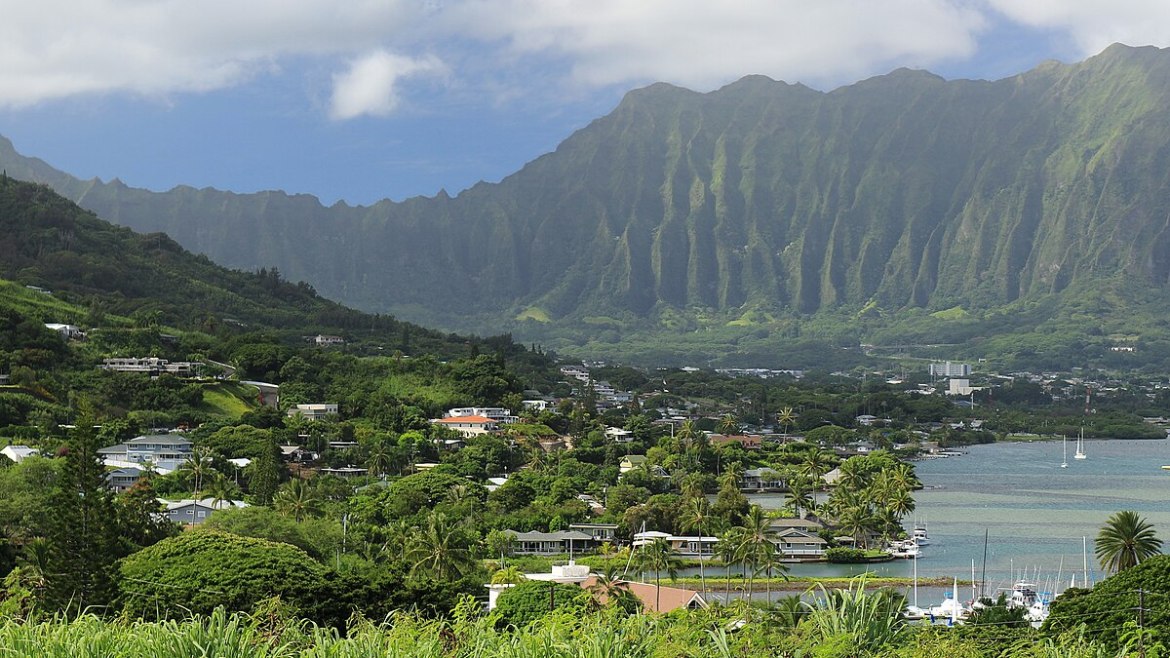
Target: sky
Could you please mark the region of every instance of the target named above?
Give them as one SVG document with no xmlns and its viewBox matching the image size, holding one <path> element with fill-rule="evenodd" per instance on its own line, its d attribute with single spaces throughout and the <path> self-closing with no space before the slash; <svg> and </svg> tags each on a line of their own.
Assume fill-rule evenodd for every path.
<svg viewBox="0 0 1170 658">
<path fill-rule="evenodd" d="M 128 185 L 162 191 L 181 184 L 242 192 L 279 189 L 357 205 L 446 191 L 453 195 L 479 181 L 497 182 L 615 107 L 630 89 L 662 81 L 707 93 L 752 73 L 828 90 L 902 67 L 925 69 L 948 78 L 1001 79 L 1048 60 L 1077 62 L 1117 43 L 1170 46 L 1170 2 L 1159 0 L 437 0 L 0 0 L 0 132 L 21 151 L 81 178 L 120 179 Z"/>
</svg>

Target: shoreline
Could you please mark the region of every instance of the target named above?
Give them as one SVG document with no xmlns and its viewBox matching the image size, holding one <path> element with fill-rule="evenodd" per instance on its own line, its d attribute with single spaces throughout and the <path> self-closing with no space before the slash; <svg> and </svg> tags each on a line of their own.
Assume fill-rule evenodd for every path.
<svg viewBox="0 0 1170 658">
<path fill-rule="evenodd" d="M 798 576 L 785 579 L 778 577 L 753 579 L 753 591 L 764 591 L 769 587 L 774 591 L 802 592 L 814 589 L 819 585 L 827 589 L 848 589 L 863 578 L 867 589 L 914 587 L 913 578 L 899 577 L 858 576 L 850 577 L 826 577 Z M 748 582 L 746 578 L 733 576 L 730 581 L 724 576 L 708 576 L 706 580 L 706 591 L 719 592 L 747 591 Z M 700 591 L 703 582 L 698 577 L 688 576 L 668 581 L 671 586 Z M 953 578 L 941 577 L 918 578 L 918 587 L 951 587 L 954 583 Z M 958 583 L 959 587 L 972 585 L 972 581 L 959 579 Z"/>
</svg>

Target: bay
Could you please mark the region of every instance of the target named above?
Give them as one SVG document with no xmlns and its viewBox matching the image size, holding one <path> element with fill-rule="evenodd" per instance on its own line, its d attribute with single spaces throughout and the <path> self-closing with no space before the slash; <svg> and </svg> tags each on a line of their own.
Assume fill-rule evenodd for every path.
<svg viewBox="0 0 1170 658">
<path fill-rule="evenodd" d="M 1161 470 L 1162 464 L 1170 464 L 1170 440 L 1086 440 L 1087 460 L 1071 460 L 1076 442 L 1068 442 L 1068 468 L 1061 468 L 1062 445 L 1059 441 L 993 444 L 967 447 L 964 455 L 918 462 L 915 467 L 925 489 L 915 493 L 917 509 L 907 523 L 908 528 L 915 520 L 927 524 L 931 540 L 917 563 L 919 577 L 954 577 L 970 579 L 973 560 L 977 579 L 983 574 L 984 532 L 988 533 L 986 571 L 987 591 L 1009 586 L 1013 580 L 1024 577 L 1051 591 L 1065 588 L 1075 571 L 1078 585 L 1103 578 L 1093 555 L 1093 538 L 1110 515 L 1121 510 L 1134 510 L 1154 525 L 1162 539 L 1170 540 L 1170 472 Z M 790 573 L 803 576 L 847 576 L 869 571 L 879 575 L 911 577 L 913 561 L 900 560 L 869 565 L 794 564 Z M 782 495 L 750 496 L 754 503 L 774 509 L 784 504 Z M 1082 547 L 1087 543 L 1087 571 Z"/>
</svg>

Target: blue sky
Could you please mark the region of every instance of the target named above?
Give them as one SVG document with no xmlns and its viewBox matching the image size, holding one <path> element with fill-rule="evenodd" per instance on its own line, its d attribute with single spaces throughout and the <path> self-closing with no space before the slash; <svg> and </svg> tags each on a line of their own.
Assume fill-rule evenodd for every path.
<svg viewBox="0 0 1170 658">
<path fill-rule="evenodd" d="M 243 192 L 276 189 L 356 204 L 462 190 L 481 180 L 498 181 L 615 106 L 627 90 L 660 80 L 706 92 L 753 73 L 827 90 L 903 66 L 930 70 L 948 78 L 998 79 L 1026 70 L 1047 59 L 1078 61 L 1114 44 L 1170 46 L 1170 4 L 1162 0 L 691 0 L 85 0 L 0 1 L 0 131 L 21 151 L 83 178 L 121 179 L 130 185 L 162 191 L 180 183 Z"/>
</svg>

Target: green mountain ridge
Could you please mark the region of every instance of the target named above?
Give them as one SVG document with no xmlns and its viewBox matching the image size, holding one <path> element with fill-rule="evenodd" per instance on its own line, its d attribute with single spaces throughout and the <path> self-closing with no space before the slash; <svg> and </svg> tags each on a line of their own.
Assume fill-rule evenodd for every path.
<svg viewBox="0 0 1170 658">
<path fill-rule="evenodd" d="M 161 194 L 96 180 L 80 181 L 20 155 L 0 139 L 0 164 L 12 175 L 45 182 L 100 216 L 141 231 L 164 231 L 185 247 L 235 268 L 273 267 L 347 304 L 460 330 L 512 331 L 525 339 L 555 337 L 585 345 L 612 330 L 609 344 L 638 332 L 650 339 L 716 331 L 722 351 L 762 327 L 765 342 L 812 336 L 895 341 L 922 329 L 904 326 L 907 319 L 960 306 L 975 320 L 1019 307 L 1050 306 L 1061 316 L 1076 301 L 1117 291 L 1121 297 L 1163 304 L 1170 275 L 1170 115 L 1170 51 L 1117 45 L 1079 64 L 1048 63 L 999 81 L 947 81 L 924 71 L 900 70 L 826 93 L 753 75 L 705 95 L 661 83 L 630 92 L 617 108 L 497 184 L 481 183 L 461 193 L 360 207 L 321 205 L 314 197 L 271 192 L 244 195 L 182 186 Z M 1094 319 L 1099 327 L 1134 315 L 1123 304 Z M 952 328 L 940 328 L 924 338 L 942 343 Z M 1035 331 L 1042 319 L 1013 331 Z"/>
<path fill-rule="evenodd" d="M 84 315 L 150 316 L 150 322 L 186 330 L 217 332 L 234 327 L 234 331 L 277 331 L 285 333 L 340 332 L 352 337 L 390 339 L 393 347 L 404 347 L 441 356 L 464 355 L 472 338 L 441 333 L 385 316 L 375 316 L 353 310 L 321 297 L 308 284 L 288 282 L 276 269 L 247 272 L 227 269 L 188 252 L 163 233 L 140 234 L 104 221 L 43 185 L 14 180 L 6 172 L 0 180 L 0 278 L 50 290 L 53 296 L 36 306 L 12 297 L 5 306 L 22 305 L 21 315 L 33 315 L 45 321 L 84 323 Z"/>
</svg>

